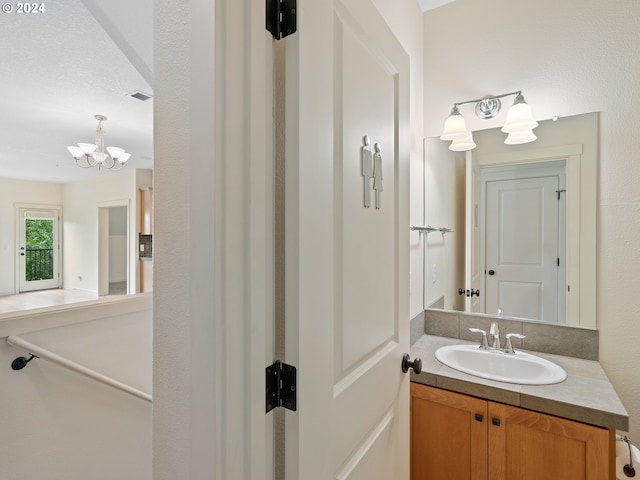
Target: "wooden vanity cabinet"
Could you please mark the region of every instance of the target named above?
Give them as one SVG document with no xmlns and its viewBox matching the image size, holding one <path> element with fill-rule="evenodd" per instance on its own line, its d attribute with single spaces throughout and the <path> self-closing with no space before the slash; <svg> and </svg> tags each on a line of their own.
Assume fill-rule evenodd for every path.
<svg viewBox="0 0 640 480">
<path fill-rule="evenodd" d="M 469 396 L 419 384 L 411 383 L 411 480 L 598 480 L 615 479 L 613 453 L 615 446 L 614 431 Z"/>
<path fill-rule="evenodd" d="M 487 480 L 488 450 L 486 420 L 488 407 L 487 401 L 472 397 L 414 383 L 411 384 L 411 480 Z"/>
</svg>

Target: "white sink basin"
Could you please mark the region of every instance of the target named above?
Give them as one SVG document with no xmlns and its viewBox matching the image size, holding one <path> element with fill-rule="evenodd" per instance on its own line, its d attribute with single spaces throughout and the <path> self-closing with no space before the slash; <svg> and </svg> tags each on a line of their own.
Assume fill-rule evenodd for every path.
<svg viewBox="0 0 640 480">
<path fill-rule="evenodd" d="M 442 363 L 450 367 L 468 374 L 487 379 L 510 383 L 533 385 L 542 385 L 558 383 L 566 379 L 567 374 L 562 368 L 554 363 L 537 356 L 518 351 L 514 354 L 508 354 L 500 352 L 480 349 L 477 345 L 452 345 L 439 348 L 434 355 Z"/>
</svg>

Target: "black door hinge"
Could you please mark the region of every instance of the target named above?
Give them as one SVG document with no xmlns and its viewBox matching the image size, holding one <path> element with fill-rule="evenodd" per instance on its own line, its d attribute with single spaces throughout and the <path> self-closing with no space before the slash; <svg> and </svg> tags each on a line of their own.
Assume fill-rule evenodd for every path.
<svg viewBox="0 0 640 480">
<path fill-rule="evenodd" d="M 297 19 L 296 15 L 297 9 L 296 0 L 266 0 L 266 28 L 273 36 L 277 41 L 296 32 L 297 26 Z"/>
<path fill-rule="evenodd" d="M 266 367 L 266 414 L 277 407 L 283 407 L 290 410 L 295 411 L 297 407 L 296 400 L 297 396 L 296 389 L 296 367 L 277 361 L 270 366 Z"/>
</svg>

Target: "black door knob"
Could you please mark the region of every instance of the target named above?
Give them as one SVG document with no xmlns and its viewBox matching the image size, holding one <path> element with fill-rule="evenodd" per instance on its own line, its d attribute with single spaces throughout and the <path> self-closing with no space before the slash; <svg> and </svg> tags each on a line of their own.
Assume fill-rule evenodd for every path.
<svg viewBox="0 0 640 480">
<path fill-rule="evenodd" d="M 422 362 L 420 358 L 416 358 L 412 363 L 409 354 L 404 354 L 402 362 L 402 371 L 407 374 L 409 368 L 413 368 L 414 372 L 417 374 L 421 373 L 422 369 Z"/>
<path fill-rule="evenodd" d="M 495 274 L 495 271 L 492 269 L 488 271 L 488 274 L 492 276 Z"/>
</svg>

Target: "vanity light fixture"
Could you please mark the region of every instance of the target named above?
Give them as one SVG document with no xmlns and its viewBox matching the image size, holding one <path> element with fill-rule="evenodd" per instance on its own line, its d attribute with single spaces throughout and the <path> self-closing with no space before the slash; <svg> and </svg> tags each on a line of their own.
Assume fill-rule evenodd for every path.
<svg viewBox="0 0 640 480">
<path fill-rule="evenodd" d="M 497 95 L 491 95 L 478 99 L 454 103 L 450 115 L 446 120 L 440 139 L 452 142 L 448 149 L 455 151 L 467 151 L 476 147 L 472 134 L 466 127 L 466 122 L 458 107 L 462 105 L 475 103 L 475 114 L 482 119 L 494 118 L 499 112 L 501 108 L 501 98 L 514 95 L 516 96 L 513 104 L 507 112 L 507 119 L 501 131 L 508 134 L 504 144 L 521 144 L 531 142 L 537 139 L 532 130 L 539 124 L 534 120 L 530 106 L 525 101 L 520 91 Z"/>
<path fill-rule="evenodd" d="M 95 115 L 94 118 L 99 121 L 95 136 L 95 144 L 79 143 L 75 146 L 68 146 L 67 148 L 79 167 L 84 168 L 98 167 L 99 170 L 103 167 L 116 171 L 121 169 L 130 157 L 130 154 L 126 152 L 122 148 L 110 146 L 105 148 L 104 133 L 102 122 L 107 120 L 107 117 L 103 115 Z"/>
</svg>

